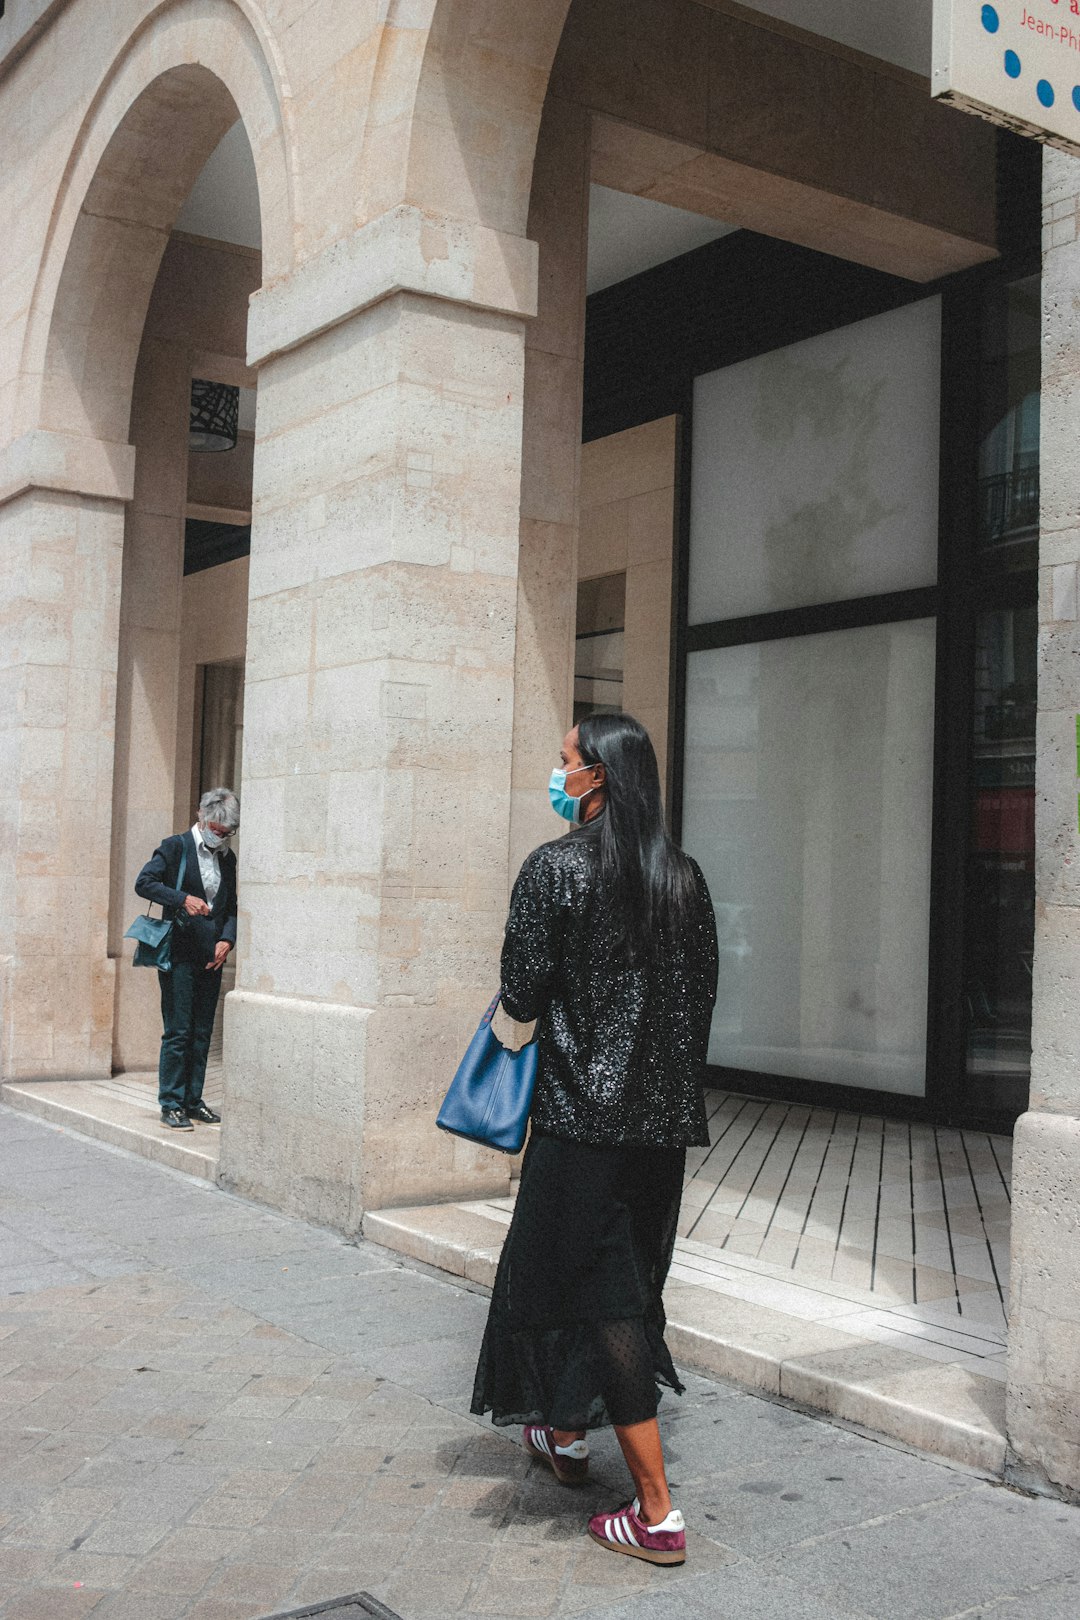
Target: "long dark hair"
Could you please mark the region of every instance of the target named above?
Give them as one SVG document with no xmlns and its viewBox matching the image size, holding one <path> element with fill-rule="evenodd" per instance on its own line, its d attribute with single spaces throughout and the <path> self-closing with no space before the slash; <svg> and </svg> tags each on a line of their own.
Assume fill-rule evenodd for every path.
<svg viewBox="0 0 1080 1620">
<path fill-rule="evenodd" d="M 628 713 L 595 714 L 582 719 L 578 727 L 578 749 L 583 763 L 605 767 L 606 811 L 585 827 L 598 839 L 602 887 L 611 910 L 612 935 L 610 942 L 615 958 L 626 965 L 639 965 L 666 937 L 670 942 L 690 926 L 694 915 L 695 885 L 691 864 L 670 838 L 665 825 L 656 755 L 646 729 Z"/>
</svg>

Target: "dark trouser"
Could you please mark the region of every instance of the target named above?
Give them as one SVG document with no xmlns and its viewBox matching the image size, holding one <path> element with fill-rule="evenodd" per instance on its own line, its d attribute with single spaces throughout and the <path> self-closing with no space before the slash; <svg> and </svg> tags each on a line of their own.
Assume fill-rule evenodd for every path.
<svg viewBox="0 0 1080 1620">
<path fill-rule="evenodd" d="M 170 973 L 159 973 L 163 1027 L 159 1064 L 159 1104 L 161 1108 L 185 1109 L 195 1107 L 202 1097 L 207 1059 L 222 975 L 220 970 L 207 971 L 203 963 L 175 962 Z"/>
</svg>

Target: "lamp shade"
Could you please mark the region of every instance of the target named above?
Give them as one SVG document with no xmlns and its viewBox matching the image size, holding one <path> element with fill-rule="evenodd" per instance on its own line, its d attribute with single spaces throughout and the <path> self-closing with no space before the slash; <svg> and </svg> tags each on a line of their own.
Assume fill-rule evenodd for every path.
<svg viewBox="0 0 1080 1620">
<path fill-rule="evenodd" d="M 193 379 L 191 389 L 189 432 L 189 449 L 195 452 L 220 452 L 234 449 L 237 443 L 238 420 L 240 389 L 235 386 L 203 379 Z"/>
</svg>

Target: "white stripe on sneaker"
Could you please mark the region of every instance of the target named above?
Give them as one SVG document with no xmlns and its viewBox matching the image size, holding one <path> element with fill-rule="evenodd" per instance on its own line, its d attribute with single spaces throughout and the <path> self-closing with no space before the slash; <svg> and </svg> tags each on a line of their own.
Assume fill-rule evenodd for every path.
<svg viewBox="0 0 1080 1620">
<path fill-rule="evenodd" d="M 625 1546 L 638 1546 L 627 1518 L 624 1515 L 613 1518 L 610 1522 L 610 1526 L 616 1540 Z"/>
</svg>

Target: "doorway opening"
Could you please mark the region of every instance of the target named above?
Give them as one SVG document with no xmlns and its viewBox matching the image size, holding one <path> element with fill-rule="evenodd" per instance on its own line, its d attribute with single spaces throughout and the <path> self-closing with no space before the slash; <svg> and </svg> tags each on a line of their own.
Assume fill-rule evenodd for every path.
<svg viewBox="0 0 1080 1620">
<path fill-rule="evenodd" d="M 113 1041 L 113 1073 L 153 1074 L 160 1042 L 158 987 L 153 974 L 133 972 L 122 936 L 135 877 L 162 838 L 192 826 L 202 792 L 225 785 L 242 798 L 242 729 L 257 378 L 246 365 L 247 305 L 261 283 L 260 220 L 255 166 L 242 122 L 228 130 L 198 175 L 166 244 L 149 306 L 136 368 L 130 430 L 139 463 L 147 470 L 125 521 L 114 786 L 111 948 L 117 962 Z M 225 996 L 236 981 L 236 958 L 231 953 L 224 968 L 210 1063 L 220 1064 Z"/>
</svg>

